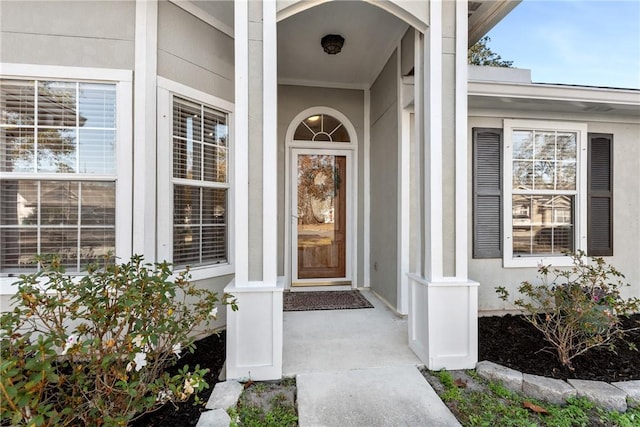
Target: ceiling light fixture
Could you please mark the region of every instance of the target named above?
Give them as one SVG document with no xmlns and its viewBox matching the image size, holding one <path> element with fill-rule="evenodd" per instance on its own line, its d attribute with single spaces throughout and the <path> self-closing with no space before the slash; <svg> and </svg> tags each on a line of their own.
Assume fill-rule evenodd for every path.
<svg viewBox="0 0 640 427">
<path fill-rule="evenodd" d="M 334 55 L 340 52 L 344 44 L 345 39 L 341 36 L 336 34 L 328 34 L 321 38 L 321 44 L 324 50 L 327 54 Z"/>
</svg>

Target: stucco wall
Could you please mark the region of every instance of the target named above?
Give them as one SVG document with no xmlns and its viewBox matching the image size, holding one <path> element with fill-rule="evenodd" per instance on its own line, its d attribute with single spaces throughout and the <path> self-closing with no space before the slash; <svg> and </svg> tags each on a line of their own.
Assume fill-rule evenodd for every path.
<svg viewBox="0 0 640 427">
<path fill-rule="evenodd" d="M 371 137 L 370 160 L 371 179 L 370 212 L 371 235 L 370 240 L 371 251 L 370 268 L 371 288 L 393 306 L 397 306 L 398 265 L 397 261 L 398 237 L 398 97 L 397 52 L 394 52 L 371 88 Z"/>
<path fill-rule="evenodd" d="M 320 106 L 329 107 L 341 112 L 350 120 L 356 131 L 358 147 L 357 153 L 358 173 L 358 200 L 356 205 L 358 229 L 357 266 L 357 275 L 358 287 L 363 285 L 363 257 L 364 249 L 362 243 L 364 215 L 363 210 L 363 167 L 364 115 L 364 91 L 356 90 L 280 85 L 278 89 L 278 164 L 277 168 L 278 178 L 278 275 L 284 275 L 284 257 L 286 245 L 284 240 L 285 220 L 288 216 L 285 211 L 285 151 L 286 143 L 285 139 L 287 129 L 296 115 L 308 108 Z"/>
<path fill-rule="evenodd" d="M 232 102 L 234 98 L 234 44 L 232 38 L 173 4 L 166 1 L 160 1 L 158 9 L 158 74 L 164 77 Z"/>
<path fill-rule="evenodd" d="M 472 127 L 489 127 L 502 128 L 504 118 L 511 118 L 574 121 L 588 124 L 588 132 L 599 133 L 610 133 L 614 135 L 613 147 L 614 237 L 614 256 L 605 258 L 606 262 L 612 264 L 626 276 L 626 281 L 633 286 L 624 289 L 625 296 L 640 296 L 640 184 L 640 124 L 623 118 L 591 115 L 525 113 L 514 111 L 493 111 L 489 112 L 471 112 L 469 119 L 469 152 L 472 153 Z M 504 286 L 511 291 L 512 295 L 522 281 L 527 280 L 536 281 L 536 268 L 502 268 L 502 259 L 472 259 L 472 212 L 469 211 L 469 278 L 480 282 L 479 299 L 479 311 L 508 310 L 514 308 L 497 298 L 494 288 L 498 286 Z M 469 185 L 471 189 L 472 174 L 469 174 Z M 469 171 L 473 166 L 469 158 Z M 472 206 L 471 198 L 468 206 Z"/>
<path fill-rule="evenodd" d="M 0 62 L 66 66 L 133 69 L 134 60 L 135 1 L 80 1 L 76 2 L 44 1 L 3 1 L 0 7 Z"/>
</svg>

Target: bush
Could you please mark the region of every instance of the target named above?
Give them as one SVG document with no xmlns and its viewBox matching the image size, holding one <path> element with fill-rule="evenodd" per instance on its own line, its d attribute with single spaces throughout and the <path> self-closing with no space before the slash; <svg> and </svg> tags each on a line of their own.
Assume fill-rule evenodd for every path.
<svg viewBox="0 0 640 427">
<path fill-rule="evenodd" d="M 207 370 L 185 366 L 172 376 L 165 372 L 166 368 L 176 364 L 182 351 L 194 351 L 192 332 L 216 317 L 219 303 L 235 305 L 225 294 L 221 302 L 216 293 L 194 287 L 189 281 L 188 270 L 175 277 L 168 263 L 145 264 L 141 256 L 133 256 L 129 262 L 119 265 L 106 262 L 103 266 L 92 265 L 85 276 L 67 276 L 57 260 L 41 261 L 41 272 L 19 277 L 17 294 L 13 298 L 13 310 L 0 316 L 1 358 L 0 418 L 3 424 L 38 426 L 61 425 L 122 425 L 170 401 L 183 401 L 209 385 L 202 379 Z"/>
<path fill-rule="evenodd" d="M 615 351 L 614 338 L 624 339 L 625 331 L 621 323 L 621 316 L 627 316 L 640 311 L 640 298 L 623 299 L 620 293 L 622 286 L 630 286 L 622 281 L 624 276 L 601 258 L 593 258 L 589 263 L 584 252 L 579 251 L 570 255 L 574 265 L 567 269 L 557 269 L 541 265 L 538 270 L 541 284 L 535 285 L 527 281 L 521 283 L 517 291 L 524 297 L 514 300 L 515 306 L 523 310 L 525 319 L 541 332 L 554 349 L 557 356 L 562 364 L 573 371 L 572 360 L 576 357 L 595 347 L 608 346 L 610 350 Z M 505 302 L 509 299 L 509 292 L 503 287 L 497 287 L 496 291 Z"/>
</svg>

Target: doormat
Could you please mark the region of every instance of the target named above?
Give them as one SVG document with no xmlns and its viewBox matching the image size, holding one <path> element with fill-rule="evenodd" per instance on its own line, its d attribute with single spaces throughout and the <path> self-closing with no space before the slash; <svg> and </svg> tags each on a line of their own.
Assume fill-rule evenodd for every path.
<svg viewBox="0 0 640 427">
<path fill-rule="evenodd" d="M 325 310 L 353 309 L 370 308 L 374 308 L 372 304 L 357 290 L 349 291 L 316 291 L 284 292 L 283 311 L 302 311 Z"/>
</svg>

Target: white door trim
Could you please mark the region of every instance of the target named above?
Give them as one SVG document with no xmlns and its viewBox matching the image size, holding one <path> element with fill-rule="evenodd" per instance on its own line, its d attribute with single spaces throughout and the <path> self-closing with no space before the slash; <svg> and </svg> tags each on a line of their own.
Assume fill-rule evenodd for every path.
<svg viewBox="0 0 640 427">
<path fill-rule="evenodd" d="M 357 232 L 358 228 L 357 213 L 358 187 L 357 183 L 358 171 L 358 142 L 356 130 L 351 121 L 341 112 L 330 107 L 322 106 L 314 106 L 306 109 L 297 114 L 291 121 L 288 126 L 285 137 L 285 208 L 284 212 L 285 220 L 284 250 L 285 254 L 284 259 L 285 288 L 290 288 L 292 280 L 292 248 L 293 244 L 292 233 L 292 202 L 291 197 L 292 185 L 292 150 L 297 148 L 306 149 L 350 151 L 352 153 L 351 160 L 347 159 L 348 187 L 348 205 L 347 218 L 348 248 L 347 268 L 353 288 L 357 287 L 357 242 L 358 237 Z M 305 118 L 317 114 L 328 114 L 339 120 L 346 128 L 350 137 L 351 143 L 325 142 L 297 141 L 293 139 L 296 128 Z"/>
</svg>

